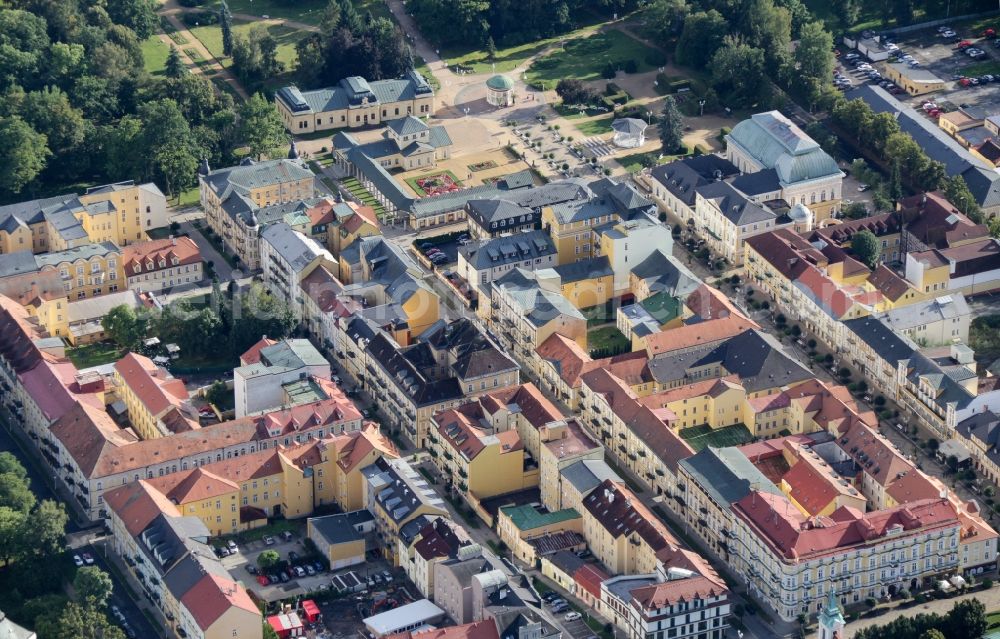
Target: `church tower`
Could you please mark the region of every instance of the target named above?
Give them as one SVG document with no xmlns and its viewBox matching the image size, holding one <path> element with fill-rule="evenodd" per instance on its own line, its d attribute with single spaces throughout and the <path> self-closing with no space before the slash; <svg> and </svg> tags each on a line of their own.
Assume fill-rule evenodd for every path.
<svg viewBox="0 0 1000 639">
<path fill-rule="evenodd" d="M 835 593 L 831 590 L 826 607 L 818 614 L 818 639 L 844 639 L 844 634 L 845 620 L 836 598 Z"/>
</svg>

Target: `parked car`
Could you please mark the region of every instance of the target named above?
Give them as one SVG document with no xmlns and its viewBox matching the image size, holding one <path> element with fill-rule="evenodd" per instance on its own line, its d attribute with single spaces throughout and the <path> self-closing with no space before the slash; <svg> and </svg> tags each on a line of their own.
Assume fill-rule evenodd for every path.
<svg viewBox="0 0 1000 639">
<path fill-rule="evenodd" d="M 74 563 L 77 567 L 81 567 L 84 566 L 84 562 L 82 558 L 78 554 L 74 554 L 72 558 Z"/>
<path fill-rule="evenodd" d="M 288 552 L 288 559 L 290 562 L 294 562 L 298 560 L 299 556 L 297 552 L 293 550 Z"/>
<path fill-rule="evenodd" d="M 315 569 L 317 573 L 322 573 L 326 571 L 326 567 L 325 566 L 322 562 L 318 561 L 317 561 L 313 563 L 314 569 Z"/>
<path fill-rule="evenodd" d="M 560 614 L 568 610 L 569 610 L 569 606 L 565 603 L 552 608 L 552 612 L 555 614 Z"/>
<path fill-rule="evenodd" d="M 238 553 L 239 551 L 237 544 L 233 540 L 229 540 L 227 543 L 227 548 L 234 554 Z"/>
<path fill-rule="evenodd" d="M 259 572 L 258 568 L 252 564 L 247 563 L 246 568 L 247 572 L 253 575 L 257 575 Z"/>
<path fill-rule="evenodd" d="M 116 605 L 111 605 L 110 608 L 111 614 L 117 619 L 122 620 L 125 618 L 120 608 Z"/>
<path fill-rule="evenodd" d="M 566 614 L 563 618 L 567 621 L 574 621 L 580 619 L 582 615 L 578 612 L 574 611 Z"/>
<path fill-rule="evenodd" d="M 257 581 L 260 585 L 265 586 L 269 585 L 270 584 L 270 580 L 268 576 L 262 574 L 257 576 Z"/>
<path fill-rule="evenodd" d="M 275 544 L 275 539 L 271 536 L 265 536 L 263 539 L 264 543 L 269 546 Z"/>
<path fill-rule="evenodd" d="M 316 572 L 314 568 L 311 564 L 307 564 L 303 567 L 305 571 L 308 576 L 315 576 Z"/>
<path fill-rule="evenodd" d="M 290 531 L 285 530 L 287 531 L 285 531 L 281 533 L 281 537 L 286 541 L 290 541 L 291 540 L 293 536 L 291 531 Z"/>
<path fill-rule="evenodd" d="M 382 573 L 383 578 L 386 582 L 387 583 L 392 583 L 393 579 L 393 578 L 389 571 L 387 570 L 383 570 Z"/>
<path fill-rule="evenodd" d="M 84 552 L 82 555 L 82 559 L 86 565 L 93 565 L 94 563 L 94 559 L 92 555 L 90 553 Z"/>
</svg>

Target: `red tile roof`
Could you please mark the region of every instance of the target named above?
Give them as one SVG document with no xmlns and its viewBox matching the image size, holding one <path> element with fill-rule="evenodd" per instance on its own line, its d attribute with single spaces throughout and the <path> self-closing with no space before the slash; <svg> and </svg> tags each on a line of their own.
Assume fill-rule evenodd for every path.
<svg viewBox="0 0 1000 639">
<path fill-rule="evenodd" d="M 802 508 L 811 515 L 816 515 L 823 511 L 827 506 L 841 494 L 834 484 L 832 478 L 822 473 L 806 461 L 799 461 L 783 476 L 782 480 L 787 483 L 790 489 L 790 497 Z"/>
<path fill-rule="evenodd" d="M 645 338 L 646 351 L 650 357 L 663 353 L 676 351 L 694 347 L 718 343 L 750 329 L 760 329 L 759 325 L 754 321 L 739 315 L 731 315 L 726 317 L 682 326 L 652 334 Z"/>
<path fill-rule="evenodd" d="M 137 536 L 151 524 L 154 519 L 162 514 L 166 514 L 170 516 L 181 516 L 180 511 L 162 492 L 154 488 L 146 480 L 138 480 L 110 490 L 104 493 L 104 499 L 108 509 L 116 515 L 130 535 Z"/>
<path fill-rule="evenodd" d="M 572 576 L 575 582 L 584 590 L 596 599 L 600 599 L 601 595 L 601 584 L 612 577 L 595 564 L 585 564 L 576 570 Z"/>
<path fill-rule="evenodd" d="M 188 265 L 202 262 L 202 257 L 196 243 L 189 237 L 179 237 L 171 239 L 153 240 L 128 245 L 122 248 L 122 261 L 126 277 L 181 265 Z M 160 266 L 161 259 L 165 262 L 165 266 Z M 148 268 L 151 261 L 153 265 L 152 269 Z M 177 264 L 172 263 L 176 258 Z"/>
<path fill-rule="evenodd" d="M 903 296 L 911 288 L 908 282 L 894 272 L 884 264 L 880 264 L 872 273 L 868 278 L 868 282 L 889 299 L 895 302 Z"/>
<path fill-rule="evenodd" d="M 250 347 L 246 352 L 241 355 L 240 360 L 242 366 L 259 363 L 261 359 L 261 350 L 270 346 L 277 344 L 277 340 L 271 340 L 264 335 L 260 340 Z"/>
<path fill-rule="evenodd" d="M 518 386 L 510 387 L 482 395 L 478 399 L 483 410 L 491 415 L 512 405 L 517 407 L 521 415 L 528 423 L 537 428 L 549 423 L 562 420 L 564 416 L 560 410 L 548 399 L 541 392 L 534 384 L 529 382 Z"/>
<path fill-rule="evenodd" d="M 729 593 L 727 589 L 720 586 L 712 580 L 702 576 L 694 576 L 686 578 L 673 580 L 654 584 L 632 590 L 633 605 L 637 604 L 644 610 L 654 610 L 664 608 L 683 602 L 691 602 L 695 600 L 716 597 Z"/>
<path fill-rule="evenodd" d="M 146 480 L 150 486 L 168 498 L 172 503 L 183 504 L 205 500 L 234 492 L 239 490 L 239 485 L 227 478 L 209 470 L 210 464 L 187 472 L 175 473 L 152 479 Z M 218 467 L 217 463 L 210 466 Z M 241 459 L 248 456 L 240 456 Z"/>
<path fill-rule="evenodd" d="M 234 608 L 260 616 L 259 610 L 250 597 L 243 585 L 235 581 L 212 574 L 206 574 L 191 588 L 182 596 L 181 601 L 201 629 L 208 630 L 222 616 Z"/>
<path fill-rule="evenodd" d="M 182 402 L 191 399 L 182 380 L 173 377 L 146 357 L 135 353 L 127 353 L 122 359 L 115 363 L 114 367 L 124 384 L 136 395 L 139 400 L 153 416 L 159 417 L 172 407 L 180 407 Z"/>
<path fill-rule="evenodd" d="M 618 375 L 632 384 L 638 384 L 652 379 L 648 369 L 648 355 L 643 351 L 634 351 L 596 360 L 592 359 L 588 353 L 575 342 L 555 332 L 535 350 L 539 357 L 549 362 L 553 365 L 563 381 L 571 388 L 578 388 L 583 374 L 596 369 L 612 369 Z"/>
</svg>

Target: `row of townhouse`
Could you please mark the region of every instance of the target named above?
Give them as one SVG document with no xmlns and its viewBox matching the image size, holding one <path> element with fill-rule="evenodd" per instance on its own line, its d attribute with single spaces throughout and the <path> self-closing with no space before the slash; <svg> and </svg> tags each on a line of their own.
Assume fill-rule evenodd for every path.
<svg viewBox="0 0 1000 639">
<path fill-rule="evenodd" d="M 109 491 L 106 520 L 111 534 L 111 547 L 127 564 L 129 572 L 137 579 L 145 593 L 167 619 L 175 636 L 197 639 L 255 639 L 263 636 L 263 617 L 242 583 L 233 579 L 209 545 L 210 531 L 199 518 L 185 515 L 167 498 L 144 481 L 138 481 Z"/>
</svg>

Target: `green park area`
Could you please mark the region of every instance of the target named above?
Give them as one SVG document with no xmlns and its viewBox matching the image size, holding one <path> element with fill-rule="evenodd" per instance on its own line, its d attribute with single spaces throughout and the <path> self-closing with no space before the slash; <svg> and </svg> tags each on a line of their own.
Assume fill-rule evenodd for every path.
<svg viewBox="0 0 1000 639">
<path fill-rule="evenodd" d="M 645 72 L 656 68 L 650 63 L 661 55 L 652 48 L 616 29 L 610 29 L 590 35 L 569 39 L 532 63 L 526 75 L 528 81 L 552 90 L 561 78 L 574 78 L 586 81 L 600 79 L 605 68 L 610 65 L 619 70 L 634 68 L 634 72 Z"/>
<path fill-rule="evenodd" d="M 145 70 L 152 75 L 162 75 L 164 71 L 170 47 L 159 39 L 161 38 L 157 35 L 153 35 L 142 42 L 141 47 L 144 63 Z"/>
<path fill-rule="evenodd" d="M 231 13 L 292 20 L 311 25 L 318 25 L 321 21 L 324 9 L 328 5 L 327 0 L 298 0 L 291 2 L 284 0 L 228 0 L 228 5 Z M 354 5 L 359 15 L 364 16 L 370 11 L 375 17 L 388 17 L 390 13 L 384 0 L 354 0 Z"/>
<path fill-rule="evenodd" d="M 614 326 L 604 326 L 589 331 L 587 336 L 589 349 L 592 357 L 607 357 L 628 352 L 631 348 L 631 343 L 628 338 L 624 335 Z"/>
<path fill-rule="evenodd" d="M 119 360 L 125 353 L 125 349 L 112 342 L 100 342 L 86 345 L 67 348 L 66 355 L 78 370 L 106 364 Z"/>
<path fill-rule="evenodd" d="M 276 24 L 264 24 L 263 27 L 267 29 L 268 34 L 277 41 L 277 60 L 285 64 L 286 68 L 290 70 L 294 65 L 296 58 L 295 45 L 306 36 L 306 32 Z M 230 66 L 232 60 L 223 55 L 222 30 L 218 25 L 209 25 L 189 29 L 199 39 L 209 51 L 216 58 L 226 67 Z M 246 36 L 254 25 L 259 23 L 234 21 L 233 30 L 234 35 Z"/>
</svg>

